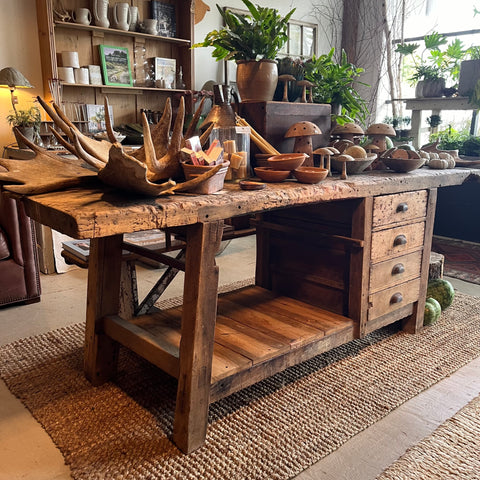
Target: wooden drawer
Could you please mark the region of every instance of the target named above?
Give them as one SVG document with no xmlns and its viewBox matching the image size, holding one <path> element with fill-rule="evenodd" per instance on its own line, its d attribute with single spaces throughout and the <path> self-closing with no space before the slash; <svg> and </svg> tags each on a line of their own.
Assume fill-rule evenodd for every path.
<svg viewBox="0 0 480 480">
<path fill-rule="evenodd" d="M 376 232 L 372 233 L 371 261 L 373 262 L 408 253 L 423 246 L 424 240 L 425 222 L 418 222 L 411 224 L 402 226 Z"/>
<path fill-rule="evenodd" d="M 385 261 L 373 264 L 370 271 L 370 294 L 384 289 L 416 278 L 420 276 L 422 254 L 422 250 L 406 255 L 398 257 Z"/>
<path fill-rule="evenodd" d="M 418 301 L 420 286 L 420 278 L 419 278 L 394 286 L 384 290 L 380 291 L 369 296 L 369 303 L 368 320 L 373 320 L 383 315 L 387 314 L 414 302 Z"/>
<path fill-rule="evenodd" d="M 398 194 L 379 196 L 374 198 L 373 217 L 373 227 L 376 227 L 415 219 L 425 217 L 427 206 L 427 200 L 428 194 L 426 190 L 409 192 Z"/>
</svg>

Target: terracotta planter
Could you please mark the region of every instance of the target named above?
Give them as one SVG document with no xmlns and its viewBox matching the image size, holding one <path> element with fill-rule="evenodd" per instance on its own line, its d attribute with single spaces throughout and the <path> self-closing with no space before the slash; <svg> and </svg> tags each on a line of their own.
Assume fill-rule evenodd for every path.
<svg viewBox="0 0 480 480">
<path fill-rule="evenodd" d="M 278 79 L 278 75 L 277 62 L 273 60 L 247 61 L 237 61 L 237 71 L 236 78 L 238 90 L 242 101 L 272 101 Z"/>
</svg>

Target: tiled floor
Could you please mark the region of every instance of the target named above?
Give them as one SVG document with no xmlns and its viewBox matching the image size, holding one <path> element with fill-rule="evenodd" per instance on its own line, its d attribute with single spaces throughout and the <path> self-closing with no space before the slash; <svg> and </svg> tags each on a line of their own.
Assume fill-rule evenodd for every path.
<svg viewBox="0 0 480 480">
<path fill-rule="evenodd" d="M 480 392 L 479 359 L 459 371 L 408 402 L 374 425 L 357 435 L 339 449 L 298 476 L 297 479 L 353 480 L 372 479 L 397 458 L 410 446 L 428 434 Z M 69 469 L 64 465 L 62 457 L 48 436 L 17 399 L 10 394 L 4 383 L 0 381 L 0 480 L 64 480 L 70 478 Z M 0 309 L 0 344 L 7 344 L 17 339 L 39 334 L 69 324 L 83 321 L 85 316 L 86 270 L 76 269 L 65 274 L 42 276 L 42 300 L 37 304 Z M 254 236 L 232 241 L 218 259 L 220 270 L 220 283 L 224 284 L 254 276 L 255 253 Z M 158 276 L 158 270 L 139 268 L 141 294 L 154 284 Z M 452 280 L 456 288 L 468 294 L 480 295 L 480 286 Z M 167 297 L 178 296 L 181 291 L 183 278 L 179 276 L 165 293 Z"/>
</svg>

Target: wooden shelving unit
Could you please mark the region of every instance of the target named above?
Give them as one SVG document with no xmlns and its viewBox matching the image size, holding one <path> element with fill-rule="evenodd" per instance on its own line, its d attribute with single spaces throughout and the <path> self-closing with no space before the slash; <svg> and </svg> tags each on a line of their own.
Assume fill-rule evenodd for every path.
<svg viewBox="0 0 480 480">
<path fill-rule="evenodd" d="M 59 78 L 60 55 L 61 51 L 78 51 L 80 66 L 93 65 L 100 65 L 99 44 L 128 48 L 134 86 L 126 87 L 99 85 L 84 85 L 63 83 L 63 101 L 67 102 L 103 105 L 104 97 L 108 95 L 109 103 L 113 107 L 115 124 L 139 122 L 141 108 L 162 112 L 167 97 L 171 97 L 175 107 L 181 94 L 192 88 L 194 75 L 192 50 L 193 36 L 193 17 L 192 0 L 170 1 L 176 5 L 176 18 L 177 38 L 172 38 L 142 33 L 54 20 L 53 0 L 37 0 L 37 13 L 45 98 L 50 100 L 49 80 Z M 181 65 L 185 89 L 158 88 L 145 83 L 145 62 L 154 57 L 175 58 L 178 70 Z M 132 0 L 131 4 L 138 7 L 140 20 L 150 17 L 150 0 Z M 91 3 L 84 0 L 63 0 L 62 4 L 67 11 L 71 11 L 78 7 L 91 8 Z M 114 6 L 117 0 L 110 0 L 110 7 Z M 110 14 L 111 27 L 113 27 L 112 17 Z"/>
</svg>

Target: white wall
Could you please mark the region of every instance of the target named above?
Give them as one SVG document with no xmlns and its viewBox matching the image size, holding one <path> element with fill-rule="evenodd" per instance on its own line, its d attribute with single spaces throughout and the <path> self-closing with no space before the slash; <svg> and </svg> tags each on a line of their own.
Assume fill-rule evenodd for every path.
<svg viewBox="0 0 480 480">
<path fill-rule="evenodd" d="M 31 89 L 20 89 L 16 90 L 19 103 L 17 108 L 24 109 L 31 107 L 34 98 L 43 93 L 39 43 L 37 29 L 36 5 L 34 0 L 0 0 L 0 69 L 7 67 L 13 67 L 20 71 L 30 82 L 35 87 Z M 5 118 L 12 110 L 10 99 L 10 91 L 6 88 L 0 88 L 0 147 L 3 152 L 3 147 L 15 141 L 12 131 Z"/>
</svg>

